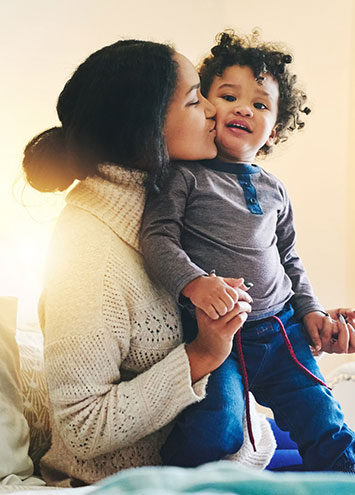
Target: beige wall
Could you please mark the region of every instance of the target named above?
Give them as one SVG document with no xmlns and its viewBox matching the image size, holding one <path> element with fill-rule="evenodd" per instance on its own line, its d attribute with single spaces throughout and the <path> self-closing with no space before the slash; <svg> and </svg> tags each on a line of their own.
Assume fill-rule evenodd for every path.
<svg viewBox="0 0 355 495">
<path fill-rule="evenodd" d="M 353 8 L 352 22 L 352 44 L 350 64 L 351 69 L 350 80 L 349 130 L 348 139 L 349 160 L 348 161 L 348 175 L 347 190 L 349 214 L 349 236 L 350 240 L 348 246 L 348 260 L 349 274 L 348 281 L 349 293 L 352 298 L 352 304 L 355 304 L 355 282 L 354 278 L 355 270 L 355 147 L 354 143 L 355 131 L 355 8 Z"/>
<path fill-rule="evenodd" d="M 22 299 L 28 297 L 27 312 L 33 310 L 35 297 L 29 298 L 29 289 L 25 287 L 25 277 L 33 283 L 38 279 L 52 218 L 57 210 L 55 201 L 27 195 L 25 199 L 35 205 L 45 202 L 46 210 L 34 206 L 26 211 L 14 201 L 10 187 L 17 174 L 23 146 L 35 133 L 56 124 L 55 104 L 59 91 L 78 63 L 94 50 L 121 37 L 135 37 L 174 42 L 177 48 L 196 62 L 209 50 L 217 31 L 230 26 L 243 33 L 248 33 L 256 26 L 262 28 L 263 39 L 284 42 L 294 53 L 300 81 L 309 94 L 312 111 L 304 131 L 276 150 L 273 157 L 261 163 L 285 182 L 292 197 L 298 234 L 298 247 L 320 300 L 326 305 L 355 305 L 354 221 L 355 217 L 354 170 L 355 152 L 350 139 L 355 130 L 354 115 L 354 51 L 355 41 L 353 25 L 353 0 L 297 0 L 242 1 L 236 0 L 181 0 L 174 2 L 163 0 L 74 0 L 2 0 L 0 4 L 0 34 L 2 71 L 7 77 L 0 80 L 1 129 L 0 166 L 0 251 L 19 254 L 11 262 L 21 274 Z M 7 278 L 1 277 L 3 293 L 12 283 L 11 292 L 20 290 L 7 273 Z M 39 239 L 43 248 L 35 249 Z M 33 248 L 23 252 L 27 245 Z"/>
</svg>

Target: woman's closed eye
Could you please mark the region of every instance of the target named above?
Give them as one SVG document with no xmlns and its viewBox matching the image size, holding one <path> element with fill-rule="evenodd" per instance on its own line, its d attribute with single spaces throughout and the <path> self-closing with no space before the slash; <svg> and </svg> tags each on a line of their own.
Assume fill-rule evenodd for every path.
<svg viewBox="0 0 355 495">
<path fill-rule="evenodd" d="M 200 92 L 198 91 L 194 91 L 190 96 L 191 99 L 187 102 L 187 106 L 197 106 L 201 103 Z"/>
<path fill-rule="evenodd" d="M 200 100 L 198 98 L 196 101 L 190 102 L 189 101 L 188 106 L 195 106 L 200 104 Z"/>
</svg>

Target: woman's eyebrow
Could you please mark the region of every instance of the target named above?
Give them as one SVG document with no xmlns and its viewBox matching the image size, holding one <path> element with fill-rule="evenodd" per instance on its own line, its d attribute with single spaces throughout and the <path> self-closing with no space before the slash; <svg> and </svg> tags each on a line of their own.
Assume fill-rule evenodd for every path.
<svg viewBox="0 0 355 495">
<path fill-rule="evenodd" d="M 195 89 L 198 89 L 200 87 L 200 83 L 196 83 L 195 85 L 191 86 L 189 90 L 186 92 L 186 96 L 192 91 Z"/>
</svg>

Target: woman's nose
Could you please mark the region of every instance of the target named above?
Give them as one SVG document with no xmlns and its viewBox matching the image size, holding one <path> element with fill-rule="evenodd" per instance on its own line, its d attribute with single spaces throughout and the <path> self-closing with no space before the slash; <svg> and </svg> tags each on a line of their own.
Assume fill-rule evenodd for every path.
<svg viewBox="0 0 355 495">
<path fill-rule="evenodd" d="M 216 108 L 210 101 L 203 97 L 205 109 L 205 112 L 206 118 L 213 118 L 216 114 Z"/>
</svg>

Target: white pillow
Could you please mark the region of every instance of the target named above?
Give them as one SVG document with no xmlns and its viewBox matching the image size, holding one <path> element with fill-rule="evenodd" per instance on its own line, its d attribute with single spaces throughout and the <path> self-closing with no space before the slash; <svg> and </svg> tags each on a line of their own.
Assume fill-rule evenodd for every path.
<svg viewBox="0 0 355 495">
<path fill-rule="evenodd" d="M 17 299 L 13 297 L 0 297 L 0 440 L 0 481 L 12 474 L 16 475 L 21 479 L 25 479 L 33 473 L 33 464 L 28 454 L 29 442 L 29 428 L 23 413 L 23 406 L 22 393 L 19 380 L 19 358 L 18 347 L 15 339 L 16 325 Z"/>
<path fill-rule="evenodd" d="M 40 475 L 40 470 L 39 465 L 41 457 L 46 453 L 50 446 L 51 440 L 51 433 L 49 421 L 48 398 L 48 393 L 44 371 L 43 348 L 43 339 L 42 334 L 38 327 L 38 331 L 31 331 L 27 329 L 21 329 L 17 328 L 16 335 L 20 358 L 20 380 L 23 397 L 24 415 L 30 428 L 30 437 L 29 454 L 34 464 L 34 473 Z"/>
<path fill-rule="evenodd" d="M 342 409 L 345 416 L 345 421 L 351 429 L 355 431 L 355 356 L 354 361 L 343 364 L 334 370 L 327 378 L 327 383 L 332 389 L 332 393 L 341 406 Z"/>
</svg>

